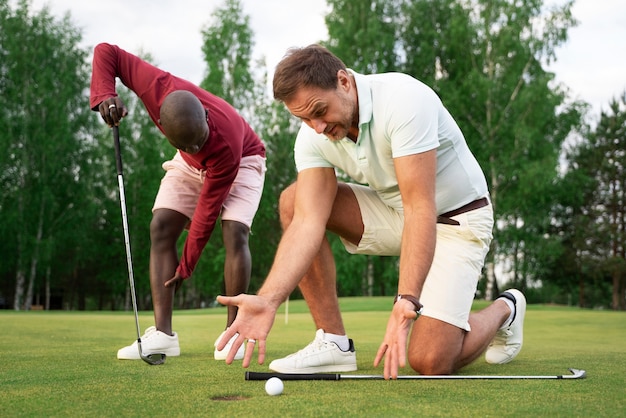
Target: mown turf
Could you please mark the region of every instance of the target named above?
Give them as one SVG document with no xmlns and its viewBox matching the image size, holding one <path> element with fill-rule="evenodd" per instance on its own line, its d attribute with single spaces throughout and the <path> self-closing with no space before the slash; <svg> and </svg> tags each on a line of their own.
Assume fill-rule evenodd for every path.
<svg viewBox="0 0 626 418">
<path fill-rule="evenodd" d="M 538 416 L 613 417 L 626 416 L 626 313 L 530 305 L 527 312 L 524 350 L 515 361 L 506 365 L 488 365 L 481 358 L 460 372 L 469 375 L 567 375 L 569 367 L 586 369 L 588 378 L 579 380 L 408 380 L 392 381 L 348 380 L 335 382 L 323 381 L 287 381 L 282 396 L 271 397 L 264 393 L 264 381 L 244 381 L 244 370 L 239 362 L 229 366 L 212 359 L 213 342 L 224 326 L 225 308 L 175 312 L 174 326 L 180 337 L 182 356 L 169 358 L 162 366 L 150 366 L 140 361 L 120 361 L 115 358 L 116 349 L 135 340 L 133 312 L 0 312 L 3 334 L 0 345 L 3 356 L 0 368 L 0 416 L 7 417 L 95 417 L 295 416 L 299 417 L 348 416 L 388 417 L 402 416 L 453 417 L 505 417 Z M 371 364 L 383 334 L 391 301 L 387 298 L 348 298 L 341 300 L 346 326 L 357 347 L 359 374 L 381 374 L 381 368 L 374 369 Z M 303 301 L 290 301 L 288 319 L 283 305 L 269 339 L 267 362 L 302 348 L 314 337 L 314 327 Z M 142 311 L 140 318 L 142 329 L 152 324 L 152 313 Z M 250 371 L 267 371 L 267 365 L 252 364 Z M 485 304 L 477 302 L 476 309 Z"/>
</svg>

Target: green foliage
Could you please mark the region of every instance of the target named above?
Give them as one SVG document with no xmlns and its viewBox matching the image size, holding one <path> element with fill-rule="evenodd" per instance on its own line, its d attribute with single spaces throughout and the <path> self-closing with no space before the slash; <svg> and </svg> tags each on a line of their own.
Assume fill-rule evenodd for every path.
<svg viewBox="0 0 626 418">
<path fill-rule="evenodd" d="M 45 8 L 37 14 L 31 14 L 27 1 L 19 1 L 16 11 L 9 9 L 6 2 L 0 3 L 0 106 L 0 145 L 4 152 L 0 164 L 0 182 L 4 190 L 0 202 L 0 217 L 5 220 L 2 231 L 7 239 L 2 244 L 15 249 L 8 252 L 15 255 L 10 266 L 13 278 L 6 272 L 15 291 L 14 306 L 29 308 L 34 294 L 43 288 L 43 276 L 50 279 L 46 286 L 61 288 L 75 284 L 75 268 L 79 262 L 82 233 L 68 234 L 68 226 L 80 225 L 84 219 L 82 209 L 89 205 L 88 180 L 85 176 L 89 171 L 85 159 L 90 152 L 88 120 L 89 106 L 83 93 L 87 85 L 86 52 L 77 47 L 82 35 L 70 24 L 69 16 L 57 22 Z M 48 273 L 41 274 L 40 267 L 48 268 Z M 75 251 L 63 252 L 73 246 Z M 77 291 L 84 291 L 79 284 Z"/>
<path fill-rule="evenodd" d="M 555 264 L 555 269 L 568 269 L 577 277 L 582 289 L 584 285 L 590 289 L 581 293 L 579 303 L 583 306 L 589 306 L 598 302 L 592 297 L 594 289 L 611 287 L 610 305 L 612 309 L 624 310 L 626 306 L 626 217 L 626 197 L 624 190 L 626 183 L 626 171 L 624 166 L 626 143 L 626 92 L 618 99 L 614 99 L 609 105 L 608 111 L 603 111 L 596 129 L 587 138 L 572 149 L 568 155 L 569 169 L 561 184 L 566 190 L 576 190 L 569 199 L 563 199 L 562 215 L 565 220 L 560 226 L 568 245 L 559 263 Z"/>
<path fill-rule="evenodd" d="M 542 1 L 434 0 L 351 1 L 329 0 L 330 12 L 326 18 L 330 38 L 323 42 L 352 68 L 360 72 L 406 71 L 433 87 L 456 118 L 488 179 L 498 221 L 489 265 L 497 263 L 500 283 L 525 288 L 534 300 L 625 309 L 624 200 L 624 96 L 611 103 L 595 129 L 582 123 L 588 104 L 571 100 L 567 87 L 555 83 L 554 75 L 544 69 L 576 23 L 571 14 L 572 1 L 548 7 Z M 111 132 L 88 107 L 89 52 L 78 47 L 82 35 L 67 16 L 55 21 L 47 8 L 34 15 L 27 0 L 0 0 L 0 159 L 0 249 L 4 256 L 0 269 L 0 307 L 27 308 L 32 303 L 56 309 L 129 309 L 128 283 Z M 258 290 L 270 268 L 281 233 L 277 207 L 282 190 L 296 179 L 292 145 L 300 123 L 268 96 L 265 63 L 251 60 L 254 37 L 240 0 L 225 0 L 202 31 L 206 73 L 202 86 L 233 104 L 266 143 L 268 168 L 263 196 L 252 229 L 250 244 L 253 260 L 251 292 Z M 175 153 L 149 119 L 137 98 L 120 86 L 120 93 L 131 111 L 120 127 L 131 241 L 140 309 L 151 309 L 148 273 L 150 211 L 162 174 L 161 163 Z M 337 265 L 339 295 L 393 295 L 397 284 L 397 258 L 348 255 L 336 235 L 328 234 Z M 176 307 L 203 307 L 222 291 L 224 251 L 218 224 L 193 275 L 177 295 Z M 481 295 L 488 287 L 485 279 L 480 283 Z"/>
<path fill-rule="evenodd" d="M 204 42 L 202 49 L 207 67 L 207 74 L 200 86 L 218 96 L 223 98 L 237 109 L 245 109 L 249 107 L 253 100 L 252 94 L 254 83 L 251 71 L 251 53 L 253 46 L 253 36 L 249 23 L 249 16 L 243 14 L 241 0 L 225 0 L 224 5 L 212 14 L 213 23 L 202 31 Z"/>
<path fill-rule="evenodd" d="M 398 27 L 396 23 L 400 1 L 342 0 L 329 0 L 328 4 L 333 8 L 325 19 L 329 34 L 329 40 L 323 44 L 344 61 L 350 68 L 363 73 L 379 73 L 394 70 L 398 59 L 396 47 L 397 37 L 396 32 Z"/>
</svg>

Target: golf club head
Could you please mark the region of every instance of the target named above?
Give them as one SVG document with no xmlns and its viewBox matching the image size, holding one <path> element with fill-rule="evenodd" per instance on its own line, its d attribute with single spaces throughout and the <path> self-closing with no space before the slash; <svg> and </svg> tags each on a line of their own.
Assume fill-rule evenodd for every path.
<svg viewBox="0 0 626 418">
<path fill-rule="evenodd" d="M 150 353 L 152 354 L 145 355 L 141 354 L 141 359 L 147 363 L 151 365 L 159 365 L 164 363 L 166 359 L 166 354 L 162 353 Z"/>
<path fill-rule="evenodd" d="M 586 377 L 586 373 L 585 370 L 571 368 L 569 369 L 572 374 L 572 376 L 564 376 L 564 378 L 573 378 L 575 379 L 580 378 L 584 378 Z"/>
<path fill-rule="evenodd" d="M 138 344 L 138 349 L 140 357 L 143 361 L 151 365 L 160 365 L 164 363 L 166 359 L 166 353 L 152 353 L 145 355 L 142 350 L 141 344 L 141 340 L 139 338 L 137 342 Z"/>
</svg>

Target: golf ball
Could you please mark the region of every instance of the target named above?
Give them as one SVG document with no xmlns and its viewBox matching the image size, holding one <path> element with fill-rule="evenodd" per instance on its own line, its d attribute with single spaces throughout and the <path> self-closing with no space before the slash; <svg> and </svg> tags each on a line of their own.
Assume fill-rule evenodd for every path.
<svg viewBox="0 0 626 418">
<path fill-rule="evenodd" d="M 284 387 L 283 383 L 281 379 L 277 377 L 272 377 L 266 381 L 265 388 L 266 391 L 268 395 L 273 396 L 282 394 Z"/>
</svg>

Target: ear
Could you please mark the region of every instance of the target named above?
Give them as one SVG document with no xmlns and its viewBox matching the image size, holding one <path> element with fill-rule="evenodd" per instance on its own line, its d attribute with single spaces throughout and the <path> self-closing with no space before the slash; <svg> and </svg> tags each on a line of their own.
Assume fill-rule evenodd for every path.
<svg viewBox="0 0 626 418">
<path fill-rule="evenodd" d="M 351 87 L 352 87 L 350 74 L 346 71 L 344 70 L 340 70 L 337 72 L 337 76 L 338 82 L 337 87 L 338 89 L 342 89 L 345 91 L 349 91 Z"/>
</svg>

